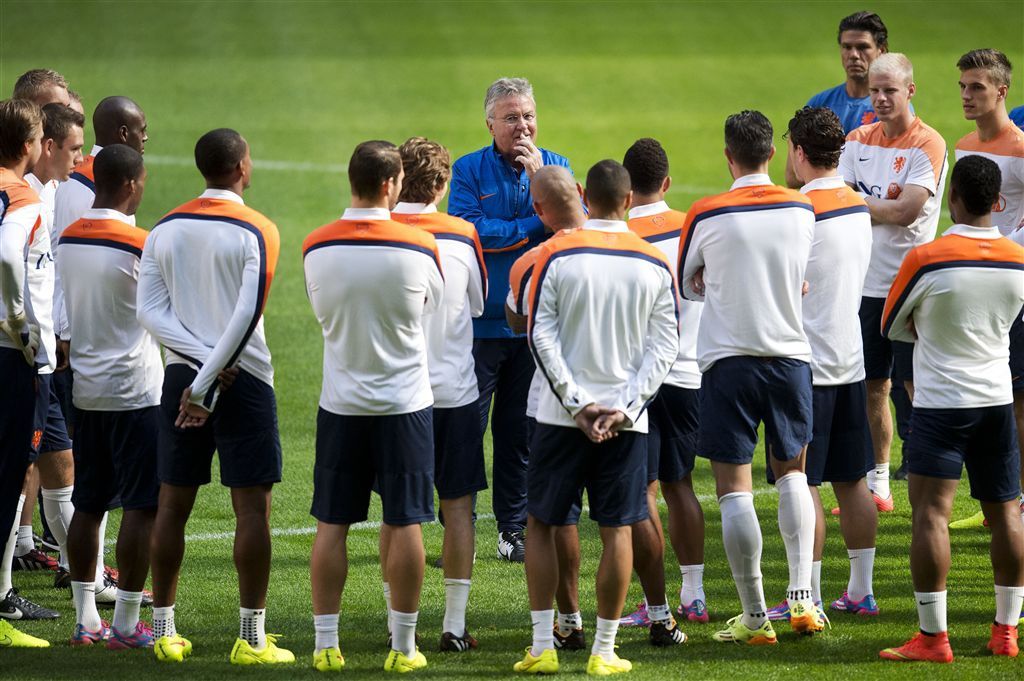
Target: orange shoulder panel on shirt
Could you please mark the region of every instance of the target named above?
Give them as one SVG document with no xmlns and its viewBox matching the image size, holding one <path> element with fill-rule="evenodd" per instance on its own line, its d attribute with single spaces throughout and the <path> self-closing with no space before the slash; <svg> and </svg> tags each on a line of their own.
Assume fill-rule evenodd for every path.
<svg viewBox="0 0 1024 681">
<path fill-rule="evenodd" d="M 866 206 L 866 202 L 863 197 L 845 184 L 841 187 L 833 189 L 821 189 L 809 191 L 806 195 L 811 201 L 816 215 L 855 206 Z"/>
<path fill-rule="evenodd" d="M 188 213 L 214 217 L 223 217 L 244 222 L 254 227 L 261 235 L 264 243 L 266 255 L 266 266 L 268 277 L 268 288 L 275 271 L 280 249 L 280 237 L 276 225 L 264 215 L 249 207 L 229 200 L 208 198 L 197 198 L 182 205 L 167 214 Z"/>
<path fill-rule="evenodd" d="M 902 298 L 914 281 L 919 272 L 926 267 L 937 263 L 959 261 L 982 262 L 1009 262 L 1024 263 L 1024 248 L 1005 237 L 990 240 L 974 238 L 955 234 L 949 234 L 912 249 L 907 255 L 890 290 L 883 313 L 883 321 L 888 320 L 897 301 Z"/>
<path fill-rule="evenodd" d="M 91 155 L 86 155 L 79 164 L 75 166 L 72 172 L 75 173 L 81 174 L 91 182 L 95 182 L 94 173 L 94 166 L 95 156 Z"/>
<path fill-rule="evenodd" d="M 851 131 L 847 136 L 847 141 L 856 141 L 865 144 L 873 144 L 869 140 L 875 139 L 876 137 L 884 139 L 884 134 L 882 131 L 882 123 L 879 121 L 877 122 L 861 126 Z"/>
<path fill-rule="evenodd" d="M 473 224 L 460 218 L 441 212 L 415 214 L 407 213 L 392 213 L 392 220 L 408 225 L 419 227 L 433 233 L 449 233 L 471 238 L 476 238 L 476 230 Z"/>
<path fill-rule="evenodd" d="M 648 238 L 672 232 L 678 235 L 681 231 L 686 219 L 686 212 L 673 210 L 652 215 L 630 219 L 627 224 L 630 230 L 642 238 Z"/>
<path fill-rule="evenodd" d="M 1003 129 L 997 137 L 986 142 L 980 140 L 978 132 L 974 131 L 960 139 L 954 149 L 965 152 L 978 152 L 1001 156 L 1024 158 L 1024 131 L 1019 128 L 1011 122 Z"/>
<path fill-rule="evenodd" d="M 434 255 L 436 262 L 440 262 L 436 241 L 433 234 L 423 229 L 418 229 L 394 220 L 347 220 L 339 219 L 315 230 L 306 237 L 303 244 L 303 255 L 319 244 L 339 240 L 377 242 L 396 242 L 408 244 L 429 250 Z"/>
<path fill-rule="evenodd" d="M 510 288 L 512 292 L 513 298 L 517 304 L 522 303 L 519 299 L 519 293 L 522 289 L 523 281 L 528 272 L 532 272 L 540 253 L 541 246 L 539 245 L 529 250 L 514 262 L 510 271 Z"/>
<path fill-rule="evenodd" d="M 740 187 L 727 192 L 705 198 L 697 201 L 686 214 L 685 224 L 690 224 L 703 214 L 718 209 L 741 206 L 769 206 L 780 203 L 800 203 L 810 205 L 810 200 L 804 195 L 798 191 L 775 185 L 755 185 L 757 186 Z"/>
<path fill-rule="evenodd" d="M 40 203 L 40 199 L 36 191 L 22 178 L 17 178 L 14 173 L 4 167 L 0 167 L 0 192 L 6 193 L 7 212 L 11 212 L 23 207 Z"/>
<path fill-rule="evenodd" d="M 936 183 L 938 183 L 942 167 L 945 162 L 946 150 L 946 145 L 944 140 L 938 132 L 923 122 L 920 118 L 915 116 L 914 120 L 905 132 L 894 139 L 885 136 L 882 122 L 864 126 L 851 132 L 847 139 L 858 141 L 865 145 L 891 149 L 899 149 L 903 150 L 920 149 L 928 158 L 932 166 Z"/>
<path fill-rule="evenodd" d="M 146 230 L 112 219 L 88 219 L 82 218 L 71 224 L 62 232 L 61 239 L 88 239 L 112 241 L 120 243 L 142 250 L 148 235 Z"/>
</svg>

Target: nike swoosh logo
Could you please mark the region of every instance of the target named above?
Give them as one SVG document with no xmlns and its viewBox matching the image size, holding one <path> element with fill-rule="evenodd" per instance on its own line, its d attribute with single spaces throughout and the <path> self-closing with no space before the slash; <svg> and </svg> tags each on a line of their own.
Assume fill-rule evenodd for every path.
<svg viewBox="0 0 1024 681">
<path fill-rule="evenodd" d="M 869 158 L 859 158 L 857 159 L 861 162 L 865 162 L 870 160 L 870 156 Z"/>
<path fill-rule="evenodd" d="M 927 602 L 918 601 L 919 606 L 920 605 L 925 606 L 937 603 L 937 601 L 933 601 Z"/>
<path fill-rule="evenodd" d="M 495 193 L 491 193 L 478 196 L 481 201 L 482 200 L 489 198 L 496 195 L 496 191 Z"/>
<path fill-rule="evenodd" d="M 25 616 L 21 609 L 16 607 L 13 607 L 8 610 L 3 611 L 3 618 L 10 620 L 20 620 Z"/>
<path fill-rule="evenodd" d="M 0 640 L 0 646 L 13 646 L 14 641 L 10 636 L 4 635 Z"/>
</svg>

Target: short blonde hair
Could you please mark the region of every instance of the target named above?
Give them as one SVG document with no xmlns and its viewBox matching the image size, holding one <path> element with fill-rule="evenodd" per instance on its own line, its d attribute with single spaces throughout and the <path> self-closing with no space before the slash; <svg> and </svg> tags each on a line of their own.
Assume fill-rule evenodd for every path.
<svg viewBox="0 0 1024 681">
<path fill-rule="evenodd" d="M 901 78 L 903 79 L 906 85 L 913 83 L 914 77 L 912 64 L 905 54 L 899 53 L 891 52 L 880 55 L 872 62 L 869 68 L 869 78 L 871 74 L 886 74 Z"/>
<path fill-rule="evenodd" d="M 431 203 L 440 189 L 451 179 L 451 155 L 443 145 L 422 137 L 412 137 L 402 144 L 398 151 L 401 157 L 404 174 L 403 184 L 399 200 L 414 203 Z"/>
</svg>

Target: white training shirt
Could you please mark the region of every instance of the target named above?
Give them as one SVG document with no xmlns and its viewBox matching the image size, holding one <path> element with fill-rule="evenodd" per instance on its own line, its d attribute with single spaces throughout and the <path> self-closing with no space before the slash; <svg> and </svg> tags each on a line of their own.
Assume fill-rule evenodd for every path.
<svg viewBox="0 0 1024 681">
<path fill-rule="evenodd" d="M 428 231 L 435 237 L 444 274 L 444 292 L 442 302 L 437 311 L 424 315 L 423 324 L 428 354 L 428 364 L 435 408 L 454 408 L 477 402 L 479 393 L 472 350 L 473 340 L 472 318 L 482 315 L 486 297 L 487 275 L 478 234 L 472 223 L 437 211 L 433 204 L 399 202 L 391 213 L 392 220 Z"/>
<path fill-rule="evenodd" d="M 622 411 L 629 421 L 626 430 L 647 433 L 646 407 L 666 377 L 678 353 L 678 323 L 674 285 L 668 263 L 660 251 L 627 229 L 626 222 L 590 219 L 584 227 L 542 244 L 530 286 L 531 307 L 529 341 L 537 364 L 546 377 L 550 390 L 541 390 L 536 419 L 539 423 L 576 428 L 573 416 L 592 403 Z"/>
<path fill-rule="evenodd" d="M 40 346 L 36 358 L 39 374 L 52 374 L 56 367 L 56 341 L 54 319 L 52 315 L 55 292 L 55 271 L 53 266 L 52 245 L 50 238 L 56 183 L 52 181 L 44 185 L 33 173 L 25 174 L 25 179 L 40 198 L 40 220 L 38 229 L 32 232 L 26 261 L 27 309 L 29 319 L 40 328 Z"/>
<path fill-rule="evenodd" d="M 848 184 L 866 195 L 881 199 L 897 199 L 908 184 L 924 187 L 930 194 L 916 220 L 908 226 L 878 223 L 873 224 L 872 256 L 863 291 L 864 297 L 885 298 L 906 253 L 915 246 L 931 241 L 935 236 L 942 205 L 942 197 L 947 169 L 945 140 L 935 131 L 916 117 L 908 129 L 897 138 L 886 138 L 883 123 L 879 122 L 860 127 L 850 133 L 840 159 L 839 172 Z"/>
<path fill-rule="evenodd" d="M 70 287 L 65 298 L 70 330 L 71 362 L 74 367 L 73 402 L 78 409 L 101 411 L 124 411 L 159 405 L 164 370 L 158 343 L 139 323 L 136 316 L 137 290 L 140 261 L 148 232 L 130 225 L 126 215 L 112 209 L 88 209 L 82 218 L 64 229 L 61 239 L 61 256 L 56 266 L 66 281 L 88 282 Z"/>
<path fill-rule="evenodd" d="M 264 333 L 263 312 L 278 259 L 279 235 L 276 226 L 262 214 L 245 206 L 241 197 L 228 190 L 207 189 L 200 197 L 173 210 L 154 227 L 147 240 L 140 266 L 137 313 L 141 323 L 165 347 L 167 364 L 185 364 L 199 370 L 192 384 L 191 402 L 213 411 L 219 392 L 218 374 L 225 368 L 236 366 L 273 387 L 273 368 Z"/>
<path fill-rule="evenodd" d="M 859 317 L 861 294 L 871 255 L 872 229 L 869 209 L 862 197 L 848 186 L 840 175 L 811 180 L 799 190 L 812 201 L 815 214 L 815 231 L 805 276 L 810 288 L 802 301 L 803 326 L 812 350 L 811 366 L 814 386 L 845 385 L 863 380 L 865 376 L 862 333 Z"/>
<path fill-rule="evenodd" d="M 27 263 L 30 241 L 40 229 L 41 221 L 40 215 L 42 207 L 38 195 L 25 179 L 18 178 L 8 168 L 0 167 L 0 318 L 5 319 L 23 314 L 28 316 L 27 275 Z M 18 349 L 5 333 L 0 333 L 0 347 Z"/>
<path fill-rule="evenodd" d="M 784 357 L 810 362 L 811 350 L 802 325 L 802 287 L 815 229 L 814 214 L 811 201 L 799 192 L 774 185 L 766 174 L 753 174 L 738 178 L 728 192 L 698 200 L 687 213 L 678 260 L 679 289 L 687 299 L 705 301 L 697 341 L 698 365 L 706 373 L 718 359 L 734 356 Z M 704 296 L 693 289 L 693 278 L 704 266 Z"/>
<path fill-rule="evenodd" d="M 659 249 L 667 259 L 675 282 L 681 231 L 685 222 L 686 213 L 671 210 L 664 200 L 630 208 L 628 225 L 631 230 Z M 679 349 L 677 358 L 664 382 L 669 385 L 689 389 L 699 389 L 701 384 L 701 374 L 697 361 L 697 338 L 704 303 L 685 299 L 680 296 L 678 301 L 679 317 Z"/>
<path fill-rule="evenodd" d="M 1024 224 L 1024 131 L 1010 121 L 995 138 L 982 142 L 977 131 L 972 132 L 959 140 L 955 147 L 956 161 L 968 155 L 978 155 L 990 159 L 999 166 L 1002 178 L 999 198 L 991 213 L 992 222 L 1003 235 L 1008 235 Z"/>
<path fill-rule="evenodd" d="M 907 325 L 911 321 L 917 333 L 914 349 L 914 407 L 936 409 L 989 407 L 1013 403 L 1009 355 L 1009 328 L 1024 304 L 1024 248 L 1001 236 L 998 229 L 955 225 L 934 242 L 914 249 L 906 257 L 886 302 L 881 331 L 893 340 L 915 342 L 915 337 Z"/>
<path fill-rule="evenodd" d="M 532 248 L 515 261 L 510 271 L 510 289 L 505 304 L 518 315 L 528 317 L 530 313 L 529 289 L 537 258 L 540 254 L 541 244 Z M 536 419 L 538 404 L 542 390 L 547 390 L 547 381 L 540 369 L 535 367 L 531 382 L 527 400 L 526 411 L 527 417 Z M 556 231 L 549 239 L 557 239 L 576 229 Z"/>
<path fill-rule="evenodd" d="M 418 411 L 433 405 L 423 318 L 440 307 L 445 292 L 436 237 L 427 231 L 393 221 L 387 208 L 348 209 L 340 219 L 314 230 L 306 239 L 303 246 L 306 289 L 313 311 L 322 328 L 324 341 L 323 374 L 320 408 L 338 415 L 399 415 Z"/>
</svg>

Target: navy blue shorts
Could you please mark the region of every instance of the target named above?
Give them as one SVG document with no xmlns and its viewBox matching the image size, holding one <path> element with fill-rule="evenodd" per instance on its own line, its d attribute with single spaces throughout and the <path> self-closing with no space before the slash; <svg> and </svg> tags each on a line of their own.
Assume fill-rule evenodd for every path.
<svg viewBox="0 0 1024 681">
<path fill-rule="evenodd" d="M 1015 392 L 1020 391 L 1024 391 L 1024 321 L 1018 313 L 1010 329 L 1010 343 L 1009 348 L 1010 356 L 1009 361 L 1012 379 L 1012 388 Z"/>
<path fill-rule="evenodd" d="M 486 489 L 487 483 L 483 450 L 479 403 L 473 402 L 459 408 L 433 408 L 434 458 L 434 483 L 440 499 L 456 499 Z"/>
<path fill-rule="evenodd" d="M 647 479 L 649 483 L 656 479 L 666 482 L 677 482 L 689 475 L 694 467 L 698 441 L 700 417 L 700 391 L 664 384 L 648 407 L 648 462 Z"/>
<path fill-rule="evenodd" d="M 179 429 L 174 425 L 183 391 L 192 384 L 197 372 L 185 365 L 173 364 L 166 367 L 161 400 L 158 451 L 158 473 L 160 482 L 176 486 L 195 487 L 211 482 L 211 464 L 215 450 L 219 459 L 221 484 L 228 487 L 248 487 L 272 484 L 281 481 L 282 454 L 278 430 L 275 394 L 272 387 L 243 370 L 229 389 L 221 393 L 214 411 L 201 428 Z"/>
<path fill-rule="evenodd" d="M 339 415 L 320 408 L 317 415 L 316 456 L 314 472 L 314 489 L 311 513 L 317 520 L 333 524 L 348 525 L 367 520 L 371 491 L 375 490 L 381 495 L 384 524 L 405 526 L 434 520 L 433 490 L 434 450 L 432 408 L 401 415 Z"/>
<path fill-rule="evenodd" d="M 119 412 L 108 411 L 76 410 L 77 433 L 74 441 L 75 483 L 72 500 L 76 509 L 89 513 L 101 513 L 120 506 L 127 510 L 156 509 L 159 491 L 157 472 L 157 446 L 160 424 L 160 408 L 154 406 Z"/>
<path fill-rule="evenodd" d="M 809 363 L 790 358 L 735 356 L 717 360 L 702 378 L 698 448 L 700 455 L 714 461 L 733 464 L 750 464 L 758 441 L 758 425 L 763 421 L 765 425 L 766 450 L 777 460 L 786 461 L 796 458 L 812 437 L 812 375 Z"/>
<path fill-rule="evenodd" d="M 873 448 L 867 416 L 866 387 L 864 380 L 856 383 L 833 386 L 813 386 L 813 436 L 808 446 L 805 470 L 809 486 L 819 486 L 824 482 L 852 482 L 862 479 L 874 466 Z M 766 468 L 766 474 L 769 484 L 775 484 L 774 474 L 769 464 Z"/>
<path fill-rule="evenodd" d="M 73 371 L 69 365 L 65 370 L 54 372 L 53 375 L 52 385 L 59 403 L 61 411 L 64 417 L 67 431 L 69 436 L 73 436 L 75 424 L 75 409 L 73 403 Z"/>
<path fill-rule="evenodd" d="M 1012 404 L 992 407 L 955 409 L 937 409 L 915 408 L 912 417 L 913 436 L 906 444 L 904 451 L 910 474 L 953 480 L 961 479 L 962 468 L 966 464 L 972 497 L 983 502 L 999 503 L 1016 499 L 1020 493 L 1020 454 Z"/>
<path fill-rule="evenodd" d="M 11 529 L 14 523 L 15 514 L 26 471 L 29 465 L 32 448 L 36 382 L 36 371 L 26 363 L 20 351 L 0 346 L 0 448 L 0 527 Z"/>
<path fill-rule="evenodd" d="M 881 328 L 885 299 L 864 296 L 859 311 L 862 334 L 866 380 L 890 379 L 901 382 L 913 382 L 913 343 L 893 341 L 882 335 Z"/>
<path fill-rule="evenodd" d="M 30 456 L 30 461 L 35 461 L 41 453 L 64 451 L 72 449 L 72 443 L 68 436 L 65 421 L 56 392 L 52 374 L 38 374 L 37 379 L 37 396 L 35 404 L 34 421 L 34 431 L 32 439 L 32 450 Z"/>
<path fill-rule="evenodd" d="M 590 510 L 590 517 L 601 526 L 612 527 L 630 525 L 648 518 L 646 467 L 646 434 L 627 431 L 601 444 L 592 443 L 578 428 L 537 423 L 532 443 L 528 472 L 528 513 L 545 524 L 556 526 L 574 524 L 578 521 L 582 491 L 586 488 Z"/>
</svg>

